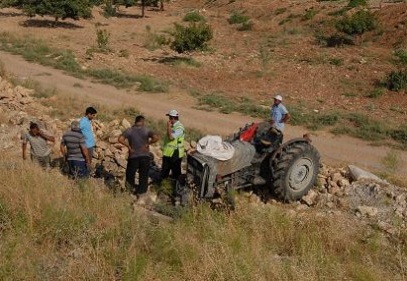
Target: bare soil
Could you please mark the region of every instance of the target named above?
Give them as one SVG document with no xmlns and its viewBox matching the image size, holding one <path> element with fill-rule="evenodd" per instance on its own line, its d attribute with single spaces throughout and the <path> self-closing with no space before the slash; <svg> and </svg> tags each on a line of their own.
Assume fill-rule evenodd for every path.
<svg viewBox="0 0 407 281">
<path fill-rule="evenodd" d="M 359 45 L 342 48 L 324 48 L 317 44 L 312 30 L 328 13 L 342 8 L 335 2 L 295 1 L 211 1 L 192 1 L 181 0 L 167 4 L 164 13 L 153 9 L 147 10 L 146 18 L 139 18 L 140 10 L 136 7 L 121 10 L 121 17 L 105 18 L 95 9 L 93 20 L 67 21 L 54 28 L 49 26 L 49 19 L 37 17 L 29 20 L 17 10 L 5 9 L 0 11 L 0 30 L 20 36 L 32 36 L 43 39 L 52 47 L 72 50 L 83 68 L 114 68 L 138 74 L 149 74 L 162 81 L 170 81 L 170 93 L 156 94 L 138 92 L 134 90 L 119 90 L 111 86 L 94 83 L 69 76 L 59 71 L 25 61 L 18 57 L 0 51 L 0 60 L 4 62 L 8 71 L 21 78 L 32 78 L 47 87 L 55 87 L 60 92 L 114 108 L 132 105 L 151 118 L 163 120 L 168 109 L 176 108 L 181 112 L 183 124 L 197 128 L 209 134 L 229 135 L 244 124 L 256 120 L 239 114 L 223 114 L 194 109 L 198 101 L 188 93 L 194 90 L 203 93 L 216 92 L 231 98 L 248 97 L 263 105 L 268 106 L 276 92 L 282 93 L 288 108 L 292 105 L 301 105 L 312 111 L 322 113 L 337 109 L 368 114 L 372 116 L 404 123 L 407 121 L 407 94 L 388 92 L 374 100 L 365 96 L 374 89 L 374 84 L 395 68 L 391 61 L 394 44 L 404 45 L 407 41 L 407 31 L 406 26 L 407 4 L 390 5 L 376 8 L 375 13 L 382 23 L 382 34 L 366 34 Z M 184 57 L 165 47 L 155 50 L 150 50 L 144 47 L 147 25 L 153 33 L 163 34 L 172 28 L 174 22 L 181 22 L 184 14 L 193 9 L 199 9 L 214 30 L 214 38 L 210 43 L 213 52 L 196 53 L 187 55 L 202 63 L 202 67 L 174 66 L 163 63 L 166 59 Z M 345 136 L 338 137 L 324 131 L 312 132 L 313 142 L 321 153 L 325 163 L 335 166 L 353 164 L 372 171 L 385 171 L 382 160 L 391 150 L 387 147 L 370 145 L 366 142 Z M 107 54 L 95 53 L 91 59 L 85 52 L 96 44 L 95 23 L 110 32 L 109 42 L 112 52 Z M 228 24 L 227 19 L 233 10 L 245 10 L 254 22 L 253 30 L 245 32 L 237 31 L 235 26 Z M 400 150 L 397 174 L 407 179 L 407 153 Z M 305 21 L 298 16 L 284 25 L 279 24 L 291 15 L 303 15 L 310 8 L 319 11 L 312 21 Z M 288 125 L 285 139 L 302 136 L 306 129 Z M 342 65 L 337 66 L 328 62 L 332 59 L 342 60 Z M 287 8 L 281 15 L 276 12 L 278 8 Z M 128 57 L 119 56 L 120 51 L 127 51 Z"/>
</svg>

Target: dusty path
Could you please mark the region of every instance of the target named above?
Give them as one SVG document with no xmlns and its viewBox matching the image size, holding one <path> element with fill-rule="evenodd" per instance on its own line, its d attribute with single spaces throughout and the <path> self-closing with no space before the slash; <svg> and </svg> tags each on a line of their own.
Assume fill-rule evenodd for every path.
<svg viewBox="0 0 407 281">
<path fill-rule="evenodd" d="M 0 51 L 0 59 L 4 64 L 8 72 L 20 78 L 29 78 L 37 81 L 45 88 L 55 88 L 66 95 L 71 95 L 91 100 L 96 103 L 106 105 L 111 108 L 127 106 L 133 106 L 143 112 L 147 117 L 157 119 L 165 119 L 165 113 L 174 107 L 181 112 L 182 121 L 186 126 L 197 128 L 208 134 L 215 134 L 226 135 L 230 134 L 247 122 L 255 121 L 253 118 L 236 114 L 224 114 L 202 111 L 193 108 L 195 101 L 191 96 L 185 93 L 169 93 L 163 94 L 137 93 L 120 90 L 108 85 L 93 83 L 91 81 L 78 79 L 65 74 L 61 71 L 33 63 L 26 62 L 23 58 Z M 366 142 L 353 138 L 345 136 L 338 137 L 326 132 L 314 132 L 312 138 L 314 144 L 320 152 L 324 163 L 335 166 L 351 164 L 376 172 L 384 169 L 382 161 L 390 149 L 386 147 L 371 146 Z M 397 174 L 407 180 L 407 152 L 398 151 L 399 159 Z M 287 126 L 285 139 L 299 137 L 305 132 L 304 128 L 291 126 Z M 74 87 L 75 83 L 81 84 L 82 88 Z"/>
</svg>

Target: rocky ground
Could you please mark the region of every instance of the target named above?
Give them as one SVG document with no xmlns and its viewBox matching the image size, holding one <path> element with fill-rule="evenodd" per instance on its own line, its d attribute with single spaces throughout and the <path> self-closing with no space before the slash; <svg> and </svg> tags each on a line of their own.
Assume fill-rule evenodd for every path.
<svg viewBox="0 0 407 281">
<path fill-rule="evenodd" d="M 343 212 L 352 214 L 357 218 L 374 225 L 391 235 L 407 228 L 407 190 L 389 183 L 370 173 L 352 165 L 341 168 L 334 168 L 324 165 L 320 172 L 317 186 L 298 202 L 287 205 L 293 211 L 297 212 L 311 208 L 315 208 L 324 212 Z M 20 157 L 20 136 L 28 127 L 29 121 L 36 121 L 44 129 L 56 137 L 56 141 L 53 148 L 53 155 L 55 166 L 60 169 L 59 141 L 64 131 L 69 128 L 69 122 L 64 122 L 50 117 L 47 113 L 49 109 L 41 105 L 37 99 L 31 96 L 32 91 L 20 86 L 15 86 L 5 79 L 0 77 L 0 151 L 14 152 L 16 158 Z M 126 148 L 116 141 L 122 130 L 132 125 L 127 119 L 114 120 L 106 124 L 98 121 L 94 122 L 94 130 L 98 140 L 98 146 L 96 150 L 94 162 L 96 175 L 105 179 L 105 184 L 118 184 L 122 186 L 127 153 Z M 236 196 L 239 203 L 255 204 L 261 206 L 267 204 L 283 204 L 262 191 L 245 191 Z M 157 166 L 160 166 L 161 152 L 159 146 L 153 146 L 151 150 L 154 155 Z M 151 192 L 148 199 L 149 204 L 157 203 L 157 195 Z M 194 143 L 187 143 L 187 150 L 194 148 Z"/>
</svg>

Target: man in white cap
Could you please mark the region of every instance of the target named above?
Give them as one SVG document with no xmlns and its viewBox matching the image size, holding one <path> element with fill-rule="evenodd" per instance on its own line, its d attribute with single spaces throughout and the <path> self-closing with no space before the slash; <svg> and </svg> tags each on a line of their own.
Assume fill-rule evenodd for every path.
<svg viewBox="0 0 407 281">
<path fill-rule="evenodd" d="M 274 127 L 283 133 L 284 129 L 284 123 L 285 123 L 289 120 L 291 116 L 286 108 L 282 103 L 282 96 L 277 94 L 274 98 L 274 102 L 270 109 L 271 119 L 271 123 L 273 127 Z"/>
<path fill-rule="evenodd" d="M 181 165 L 182 159 L 185 154 L 184 140 L 185 134 L 185 129 L 179 120 L 179 114 L 177 110 L 173 109 L 166 114 L 169 118 L 167 125 L 166 133 L 164 138 L 163 151 L 163 159 L 162 164 L 161 179 L 168 178 L 171 171 L 171 179 L 178 180 L 181 174 Z"/>
</svg>

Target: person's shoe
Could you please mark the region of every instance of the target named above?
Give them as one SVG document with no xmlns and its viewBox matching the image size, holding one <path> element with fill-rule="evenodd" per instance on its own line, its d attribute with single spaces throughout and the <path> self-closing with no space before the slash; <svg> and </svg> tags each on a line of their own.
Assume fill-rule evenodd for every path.
<svg viewBox="0 0 407 281">
<path fill-rule="evenodd" d="M 141 206 L 145 206 L 146 204 L 146 194 L 140 194 L 138 195 L 137 196 L 137 200 L 135 202 L 136 205 Z"/>
</svg>

